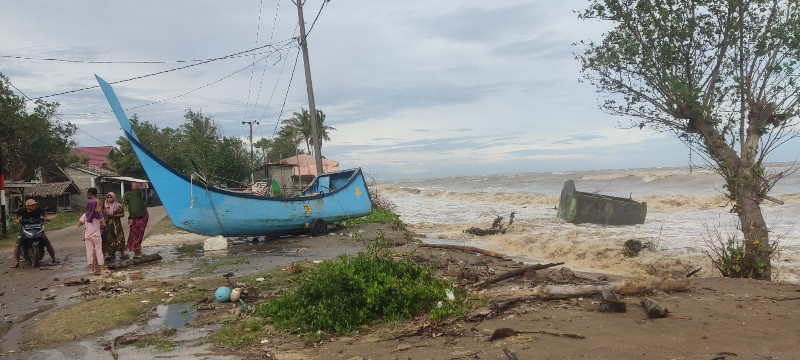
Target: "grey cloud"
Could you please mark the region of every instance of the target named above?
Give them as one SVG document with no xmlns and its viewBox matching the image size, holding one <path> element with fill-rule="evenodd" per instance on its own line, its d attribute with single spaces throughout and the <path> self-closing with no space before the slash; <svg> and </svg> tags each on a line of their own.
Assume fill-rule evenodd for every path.
<svg viewBox="0 0 800 360">
<path fill-rule="evenodd" d="M 495 43 L 504 39 L 516 36 L 521 33 L 528 33 L 533 32 L 550 20 L 551 7 L 544 1 L 493 9 L 469 8 L 458 8 L 446 15 L 425 19 L 417 22 L 418 26 L 425 31 L 427 35 L 439 37 L 456 42 L 489 43 Z"/>
</svg>

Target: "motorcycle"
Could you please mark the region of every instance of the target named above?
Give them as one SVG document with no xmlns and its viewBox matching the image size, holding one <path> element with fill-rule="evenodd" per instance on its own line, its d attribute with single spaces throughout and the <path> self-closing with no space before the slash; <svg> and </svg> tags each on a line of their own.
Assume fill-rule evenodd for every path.
<svg viewBox="0 0 800 360">
<path fill-rule="evenodd" d="M 22 257 L 34 267 L 39 267 L 41 261 L 44 257 L 45 251 L 44 235 L 45 229 L 42 219 L 37 221 L 32 221 L 21 224 L 22 228 L 21 243 L 21 249 Z"/>
</svg>

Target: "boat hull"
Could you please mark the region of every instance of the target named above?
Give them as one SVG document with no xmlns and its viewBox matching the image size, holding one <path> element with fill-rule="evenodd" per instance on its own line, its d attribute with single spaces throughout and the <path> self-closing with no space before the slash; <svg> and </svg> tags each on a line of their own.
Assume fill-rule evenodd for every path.
<svg viewBox="0 0 800 360">
<path fill-rule="evenodd" d="M 628 199 L 599 194 L 576 191 L 573 180 L 567 180 L 562 190 L 557 216 L 568 222 L 576 224 L 585 223 L 590 223 L 610 225 L 623 225 L 644 224 L 647 211 L 646 203 L 638 202 Z"/>
<path fill-rule="evenodd" d="M 300 196 L 281 198 L 259 196 L 208 186 L 199 179 L 186 176 L 168 166 L 139 142 L 110 85 L 97 76 L 97 78 L 118 120 L 174 225 L 187 231 L 212 236 L 255 236 L 304 229 L 313 219 L 322 219 L 329 223 L 367 215 L 371 212 L 371 202 L 367 186 L 360 168 L 319 175 Z"/>
</svg>

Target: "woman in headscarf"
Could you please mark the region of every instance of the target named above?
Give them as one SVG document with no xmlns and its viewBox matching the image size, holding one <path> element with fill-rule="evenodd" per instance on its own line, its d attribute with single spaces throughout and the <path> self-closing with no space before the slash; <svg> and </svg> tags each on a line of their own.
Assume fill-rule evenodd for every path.
<svg viewBox="0 0 800 360">
<path fill-rule="evenodd" d="M 142 196 L 142 192 L 140 188 L 135 188 L 125 194 L 125 200 L 128 205 L 129 211 L 129 216 L 128 223 L 130 226 L 130 231 L 127 243 L 127 249 L 134 252 L 134 257 L 139 258 L 143 256 L 141 246 L 146 226 L 148 221 L 149 215 L 146 208 L 146 204 Z"/>
<path fill-rule="evenodd" d="M 77 226 L 84 226 L 83 240 L 85 244 L 88 266 L 90 274 L 96 274 L 94 262 L 96 260 L 100 268 L 100 274 L 107 274 L 111 272 L 106 268 L 102 254 L 101 233 L 101 227 L 104 223 L 103 216 L 100 212 L 96 210 L 97 200 L 89 200 L 86 207 L 86 211 L 80 218 Z"/>
<path fill-rule="evenodd" d="M 115 193 L 109 192 L 106 196 L 103 211 L 106 221 L 106 225 L 103 231 L 103 248 L 106 258 L 114 259 L 117 251 L 120 251 L 120 259 L 129 259 L 125 252 L 125 236 L 123 231 L 121 219 L 125 214 L 124 209 L 121 204 L 117 201 Z"/>
</svg>

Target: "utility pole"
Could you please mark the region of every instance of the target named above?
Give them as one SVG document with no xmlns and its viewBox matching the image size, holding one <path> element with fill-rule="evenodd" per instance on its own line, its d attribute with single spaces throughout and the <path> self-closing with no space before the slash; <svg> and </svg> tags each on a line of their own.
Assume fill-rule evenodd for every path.
<svg viewBox="0 0 800 360">
<path fill-rule="evenodd" d="M 2 235 L 5 237 L 7 234 L 7 225 L 6 208 L 7 208 L 5 192 L 5 181 L 4 177 L 5 173 L 4 168 L 4 163 L 2 153 L 2 143 L 0 143 L 0 212 L 3 212 L 0 216 L 0 220 L 2 223 Z"/>
<path fill-rule="evenodd" d="M 254 164 L 253 138 L 253 124 L 259 125 L 261 124 L 257 121 L 242 121 L 242 124 L 248 124 L 249 126 L 249 133 L 250 151 L 251 165 Z M 254 184 L 254 176 L 252 170 L 251 173 L 251 184 Z"/>
<path fill-rule="evenodd" d="M 305 26 L 303 14 L 302 1 L 300 0 L 293 0 L 297 7 L 298 13 L 300 33 L 300 43 L 303 55 L 307 88 L 312 134 L 311 138 L 314 150 L 316 169 L 316 176 L 323 172 L 320 141 L 316 116 L 316 110 L 312 83 L 311 76 Z"/>
</svg>

